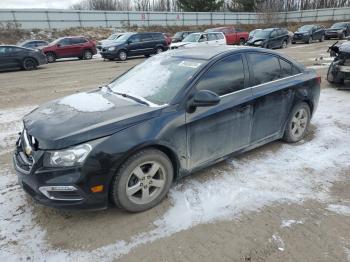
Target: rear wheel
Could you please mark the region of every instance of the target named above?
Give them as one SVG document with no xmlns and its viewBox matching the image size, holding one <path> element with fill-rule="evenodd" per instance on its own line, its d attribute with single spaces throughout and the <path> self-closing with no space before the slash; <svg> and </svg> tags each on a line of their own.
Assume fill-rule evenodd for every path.
<svg viewBox="0 0 350 262">
<path fill-rule="evenodd" d="M 135 154 L 128 159 L 119 170 L 115 177 L 111 187 L 111 197 L 113 201 L 117 206 L 130 212 L 140 212 L 152 208 L 163 200 L 169 190 L 174 176 L 173 167 L 171 162 L 167 155 L 160 151 L 155 149 L 147 149 Z"/>
<path fill-rule="evenodd" d="M 23 69 L 28 71 L 32 70 L 37 69 L 37 63 L 34 59 L 30 58 L 25 58 L 23 62 Z"/>
<path fill-rule="evenodd" d="M 281 43 L 281 48 L 283 48 L 283 49 L 287 47 L 287 40 L 283 40 L 282 45 Z"/>
<path fill-rule="evenodd" d="M 302 102 L 295 105 L 292 110 L 287 123 L 283 138 L 283 140 L 290 143 L 294 143 L 300 141 L 305 135 L 307 131 L 307 128 L 309 124 L 311 115 L 310 110 L 310 108 L 308 104 L 304 102 Z"/>
<path fill-rule="evenodd" d="M 92 50 L 84 50 L 83 54 L 83 58 L 84 60 L 88 60 L 92 59 L 93 55 L 94 54 L 90 51 Z"/>
<path fill-rule="evenodd" d="M 49 51 L 46 55 L 48 64 L 49 63 L 52 63 L 56 61 L 56 55 L 54 53 L 50 52 Z"/>
<path fill-rule="evenodd" d="M 239 45 L 244 45 L 245 43 L 245 41 L 242 37 L 239 41 Z"/>
<path fill-rule="evenodd" d="M 124 61 L 127 60 L 127 55 L 126 51 L 122 50 L 121 51 L 120 50 L 118 54 L 118 58 L 120 61 Z"/>
</svg>

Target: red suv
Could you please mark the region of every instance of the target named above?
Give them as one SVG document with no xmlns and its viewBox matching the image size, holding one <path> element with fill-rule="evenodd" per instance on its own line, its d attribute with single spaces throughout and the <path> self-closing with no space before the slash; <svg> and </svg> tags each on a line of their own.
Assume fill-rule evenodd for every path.
<svg viewBox="0 0 350 262">
<path fill-rule="evenodd" d="M 42 51 L 46 54 L 48 63 L 55 62 L 56 59 L 62 58 L 77 57 L 80 59 L 92 59 L 93 55 L 97 53 L 96 46 L 95 42 L 91 40 L 81 36 L 73 36 L 71 37 L 64 37 L 57 39 L 49 44 L 48 46 L 43 46 Z"/>
</svg>

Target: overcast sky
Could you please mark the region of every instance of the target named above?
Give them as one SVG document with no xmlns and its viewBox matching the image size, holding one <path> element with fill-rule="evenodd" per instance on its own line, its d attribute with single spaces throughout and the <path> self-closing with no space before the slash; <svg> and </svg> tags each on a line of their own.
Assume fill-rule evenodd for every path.
<svg viewBox="0 0 350 262">
<path fill-rule="evenodd" d="M 79 2 L 79 0 L 0 0 L 0 9 L 3 8 L 47 8 L 64 9 L 68 8 L 73 4 Z"/>
</svg>

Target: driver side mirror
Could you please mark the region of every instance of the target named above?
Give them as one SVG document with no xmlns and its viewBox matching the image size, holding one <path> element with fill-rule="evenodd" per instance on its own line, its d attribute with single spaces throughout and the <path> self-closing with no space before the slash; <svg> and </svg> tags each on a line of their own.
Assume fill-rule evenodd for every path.
<svg viewBox="0 0 350 262">
<path fill-rule="evenodd" d="M 61 44 L 59 43 L 55 46 L 60 47 L 61 47 Z"/>
<path fill-rule="evenodd" d="M 189 103 L 189 107 L 190 111 L 194 112 L 194 109 L 197 107 L 206 107 L 213 106 L 219 104 L 220 100 L 221 100 L 219 96 L 215 93 L 211 91 L 207 90 L 200 90 L 190 99 Z"/>
</svg>

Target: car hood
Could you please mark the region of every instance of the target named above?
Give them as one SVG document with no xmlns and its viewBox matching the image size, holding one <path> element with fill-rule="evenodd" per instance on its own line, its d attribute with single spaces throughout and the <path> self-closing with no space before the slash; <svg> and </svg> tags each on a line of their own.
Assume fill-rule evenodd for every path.
<svg viewBox="0 0 350 262">
<path fill-rule="evenodd" d="M 175 43 L 173 43 L 172 42 L 171 47 L 179 47 L 191 44 L 194 44 L 191 42 L 179 42 Z"/>
<path fill-rule="evenodd" d="M 124 44 L 125 43 L 117 42 L 111 41 L 113 42 L 109 42 L 105 44 L 102 44 L 102 47 L 105 48 L 114 47 L 118 47 Z"/>
<path fill-rule="evenodd" d="M 84 142 L 113 134 L 126 128 L 159 115 L 161 110 L 160 107 L 153 107 L 141 104 L 133 100 L 101 90 L 79 93 L 56 100 L 43 105 L 25 116 L 23 120 L 26 131 L 38 141 L 38 147 L 41 149 L 59 149 L 78 144 Z"/>
<path fill-rule="evenodd" d="M 295 34 L 304 34 L 309 33 L 309 31 L 296 31 Z"/>
<path fill-rule="evenodd" d="M 102 40 L 97 43 L 104 46 L 109 45 L 115 43 L 115 40 L 110 40 L 104 39 L 106 40 Z"/>
<path fill-rule="evenodd" d="M 336 31 L 344 29 L 342 28 L 330 28 L 326 29 L 326 31 Z"/>
</svg>

